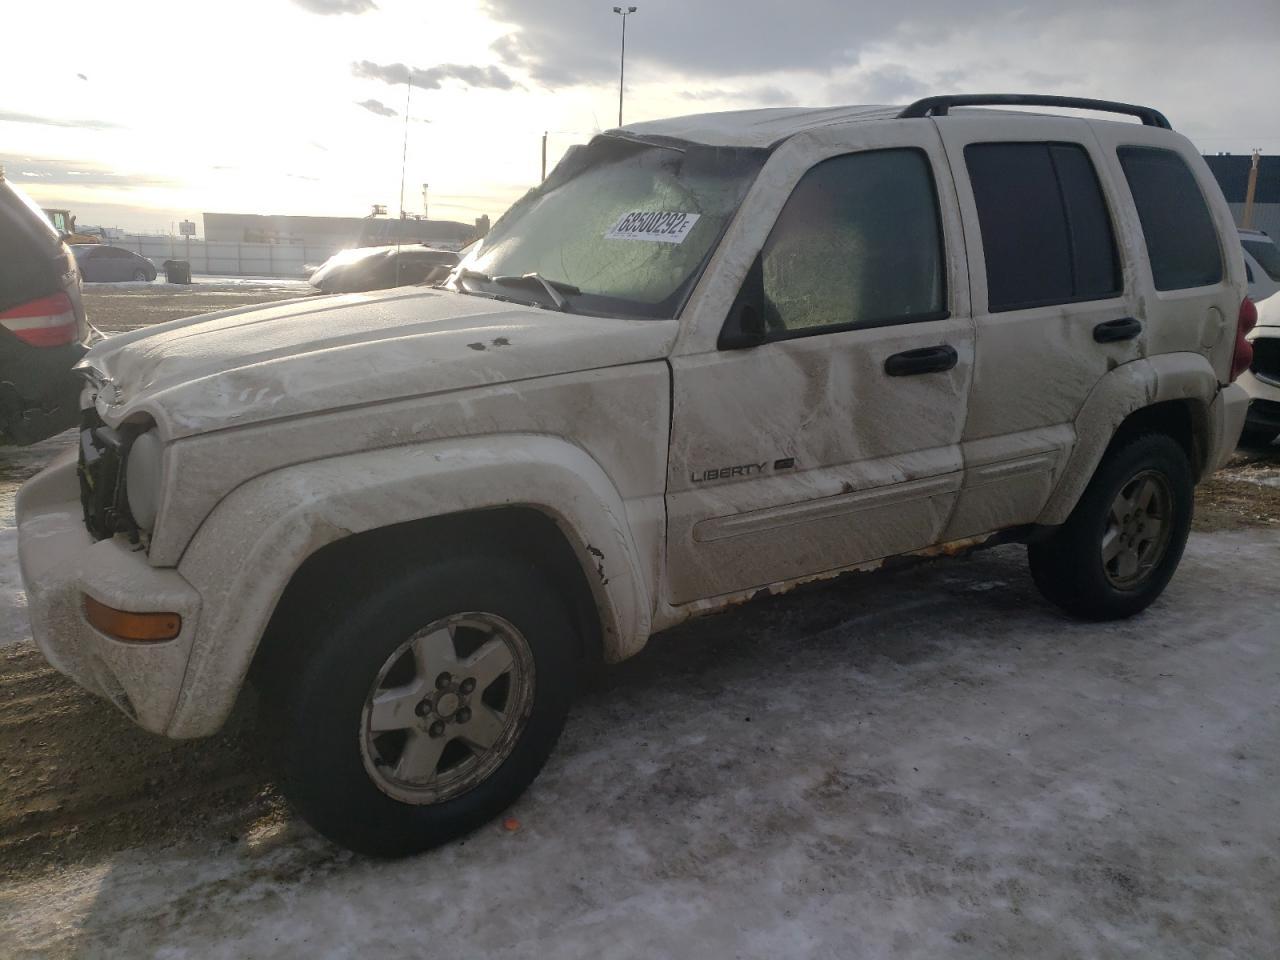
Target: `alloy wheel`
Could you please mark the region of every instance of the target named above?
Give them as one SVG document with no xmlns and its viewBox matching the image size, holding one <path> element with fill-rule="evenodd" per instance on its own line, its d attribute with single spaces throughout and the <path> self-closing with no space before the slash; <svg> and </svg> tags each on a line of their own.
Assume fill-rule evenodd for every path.
<svg viewBox="0 0 1280 960">
<path fill-rule="evenodd" d="M 1173 528 L 1173 496 L 1168 480 L 1161 472 L 1144 469 L 1123 485 L 1110 506 L 1100 547 L 1104 573 L 1115 589 L 1130 590 L 1139 586 L 1161 562 L 1168 548 Z"/>
<path fill-rule="evenodd" d="M 481 784 L 510 756 L 529 717 L 533 702 L 534 668 L 530 644 L 513 624 L 493 613 L 461 613 L 431 623 L 404 642 L 386 659 L 367 697 L 361 716 L 360 739 L 365 769 L 379 789 L 395 799 L 412 804 L 439 803 L 461 795 Z"/>
</svg>

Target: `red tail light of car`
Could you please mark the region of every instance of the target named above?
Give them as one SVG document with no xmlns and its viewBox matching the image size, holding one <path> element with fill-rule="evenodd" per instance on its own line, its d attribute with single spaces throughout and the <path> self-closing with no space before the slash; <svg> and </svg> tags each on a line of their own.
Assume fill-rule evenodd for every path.
<svg viewBox="0 0 1280 960">
<path fill-rule="evenodd" d="M 1253 359 L 1253 345 L 1245 338 L 1253 329 L 1257 322 L 1257 309 L 1252 300 L 1247 297 L 1242 300 L 1238 316 L 1237 333 L 1230 378 L 1233 381 L 1249 368 Z"/>
<path fill-rule="evenodd" d="M 0 323 L 23 342 L 34 347 L 52 347 L 71 343 L 77 339 L 77 320 L 71 300 L 66 293 L 60 292 L 54 295 L 37 299 L 0 312 Z"/>
</svg>

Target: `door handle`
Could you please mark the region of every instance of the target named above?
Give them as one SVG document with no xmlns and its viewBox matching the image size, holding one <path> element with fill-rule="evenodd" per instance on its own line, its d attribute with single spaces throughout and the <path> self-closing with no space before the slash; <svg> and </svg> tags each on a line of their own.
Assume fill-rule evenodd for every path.
<svg viewBox="0 0 1280 960">
<path fill-rule="evenodd" d="M 958 357 L 956 350 L 949 345 L 944 345 L 914 349 L 889 356 L 885 361 L 884 368 L 887 375 L 896 377 L 946 371 L 955 367 Z"/>
<path fill-rule="evenodd" d="M 1136 338 L 1142 332 L 1142 322 L 1130 316 L 1100 323 L 1094 327 L 1093 336 L 1095 342 L 1102 343 L 1117 342 Z"/>
</svg>

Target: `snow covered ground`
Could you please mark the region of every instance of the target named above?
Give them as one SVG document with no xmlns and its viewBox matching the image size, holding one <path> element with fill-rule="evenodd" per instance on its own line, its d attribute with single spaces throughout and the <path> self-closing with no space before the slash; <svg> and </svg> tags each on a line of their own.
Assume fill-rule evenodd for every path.
<svg viewBox="0 0 1280 960">
<path fill-rule="evenodd" d="M 0 881 L 0 944 L 6 957 L 245 958 L 419 956 L 599 958 L 662 957 L 1273 957 L 1280 937 L 1280 674 L 1275 583 L 1280 540 L 1272 529 L 1194 535 L 1180 570 L 1162 601 L 1133 621 L 1099 625 L 1069 621 L 1038 599 L 1017 546 L 797 593 L 686 626 L 662 637 L 584 696 L 548 769 L 514 810 L 515 831 L 493 824 L 439 851 L 400 862 L 375 862 L 335 849 L 290 816 L 267 816 L 252 804 L 211 824 L 199 815 L 199 784 L 192 785 L 189 833 L 177 843 L 128 845 L 54 867 L 13 860 L 13 879 Z"/>
</svg>

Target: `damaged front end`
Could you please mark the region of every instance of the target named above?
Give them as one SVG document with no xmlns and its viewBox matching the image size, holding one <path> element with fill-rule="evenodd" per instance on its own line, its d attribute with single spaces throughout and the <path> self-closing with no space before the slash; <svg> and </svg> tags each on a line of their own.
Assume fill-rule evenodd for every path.
<svg viewBox="0 0 1280 960">
<path fill-rule="evenodd" d="M 82 412 L 77 472 L 80 484 L 81 500 L 86 528 L 95 540 L 109 539 L 118 533 L 124 533 L 131 543 L 141 543 L 142 531 L 133 516 L 128 503 L 128 456 L 133 443 L 146 429 L 146 425 L 125 425 L 118 429 L 105 425 L 93 408 Z"/>
<path fill-rule="evenodd" d="M 149 421 L 129 422 L 113 428 L 103 421 L 96 406 L 100 398 L 111 404 L 115 387 L 99 370 L 82 365 L 78 370 L 88 382 L 81 396 L 81 418 L 77 470 L 85 527 L 95 541 L 109 539 L 117 534 L 124 534 L 132 544 L 141 544 L 146 532 L 138 523 L 130 504 L 129 475 L 129 457 L 135 442 L 153 426 Z"/>
</svg>

